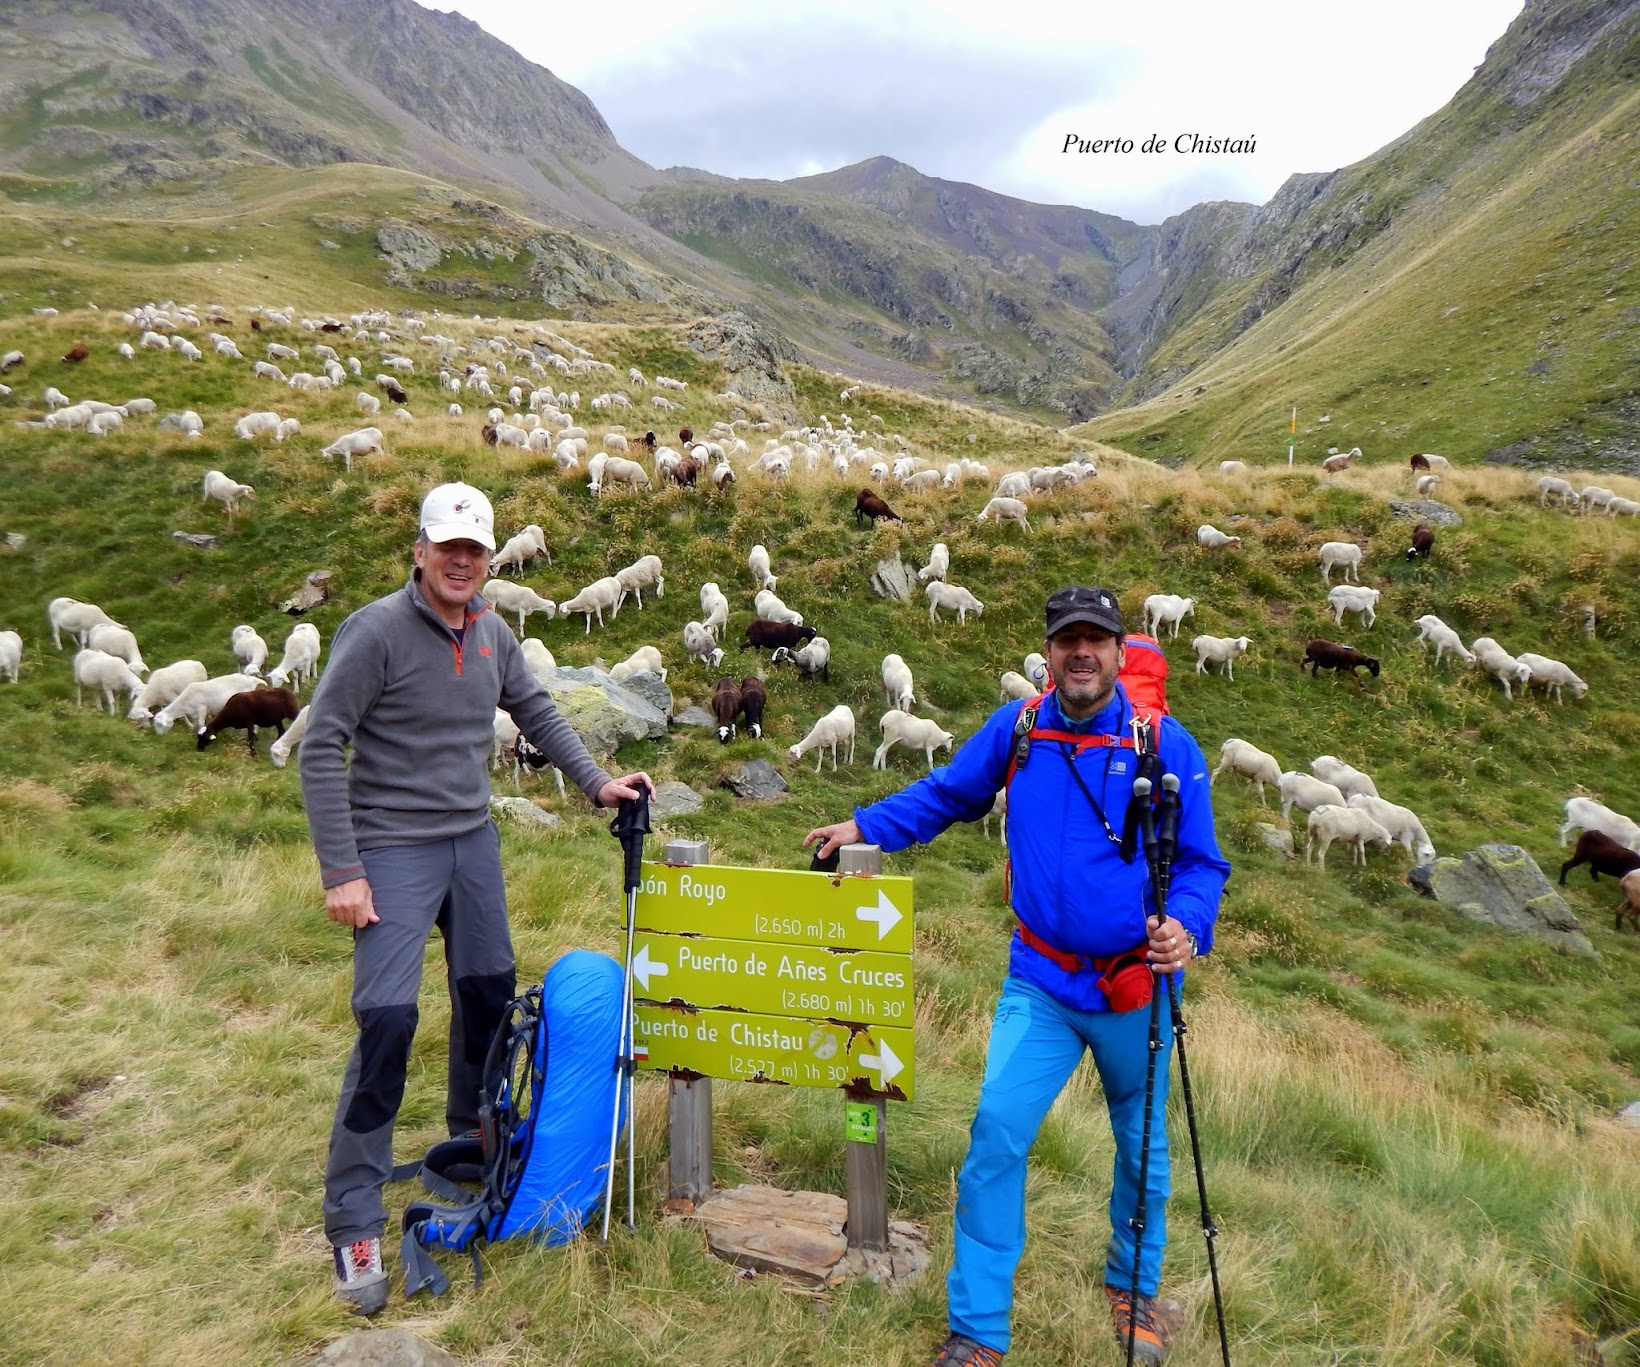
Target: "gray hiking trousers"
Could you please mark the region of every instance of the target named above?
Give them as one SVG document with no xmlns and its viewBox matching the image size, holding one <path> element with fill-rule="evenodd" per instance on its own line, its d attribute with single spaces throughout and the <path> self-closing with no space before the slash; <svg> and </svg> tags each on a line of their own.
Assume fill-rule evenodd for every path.
<svg viewBox="0 0 1640 1367">
<path fill-rule="evenodd" d="M 418 1018 L 417 1002 L 427 938 L 436 925 L 443 937 L 451 1006 L 446 1117 L 451 1136 L 476 1130 L 483 1065 L 491 1038 L 517 988 L 508 924 L 496 826 L 490 822 L 458 837 L 414 845 L 379 848 L 361 853 L 379 922 L 354 932 L 352 1010 L 358 1030 L 333 1121 L 325 1179 L 324 1216 L 326 1233 L 333 1247 L 384 1234 L 387 1217 L 382 1191 L 391 1174 L 394 1123 L 403 1098 L 410 1052 Z"/>
</svg>

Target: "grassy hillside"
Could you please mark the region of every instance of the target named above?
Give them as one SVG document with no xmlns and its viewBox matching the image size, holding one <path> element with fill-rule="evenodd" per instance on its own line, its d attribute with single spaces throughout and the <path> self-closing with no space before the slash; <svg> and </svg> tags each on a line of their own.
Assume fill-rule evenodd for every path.
<svg viewBox="0 0 1640 1367">
<path fill-rule="evenodd" d="M 43 387 L 200 410 L 208 428 L 191 442 L 137 420 L 106 440 L 9 427 L 0 479 L 0 529 L 27 539 L 0 554 L 0 623 L 27 640 L 21 682 L 0 687 L 0 926 L 0 1191 L 10 1215 L 1 1234 L 0 1362 L 302 1360 L 352 1326 L 329 1293 L 318 1194 L 323 1146 L 349 1036 L 347 942 L 323 917 L 295 779 L 225 739 L 208 752 L 76 705 L 67 662 L 43 632 L 46 600 L 62 593 L 98 602 L 138 632 L 150 664 L 190 655 L 225 671 L 231 627 L 249 621 L 277 646 L 289 624 L 276 607 L 311 568 L 335 570 L 336 599 L 311 615 L 327 643 L 346 612 L 403 581 L 419 494 L 436 479 L 466 477 L 492 491 L 503 532 L 541 522 L 555 559 L 526 578 L 556 598 L 650 550 L 664 558 L 668 593 L 587 636 L 576 621 L 530 624 L 566 665 L 660 645 L 680 707 L 711 686 L 677 645 L 704 579 L 724 584 L 735 635 L 750 615 L 746 550 L 766 543 L 784 596 L 834 642 L 830 684 L 771 675 L 768 738 L 725 747 L 689 730 L 616 756 L 706 792 L 705 809 L 665 833 L 709 839 L 720 862 L 802 868 L 801 833 L 916 777 L 921 761 L 900 751 L 873 773 L 881 655 L 897 649 L 916 672 L 920 709 L 967 737 L 995 704 L 997 674 L 1039 645 L 1042 598 L 1069 579 L 1113 584 L 1131 617 L 1152 590 L 1199 598 L 1172 658 L 1171 705 L 1209 751 L 1241 735 L 1297 768 L 1324 751 L 1371 771 L 1385 796 L 1419 810 L 1442 854 L 1494 839 L 1522 843 L 1553 875 L 1560 802 L 1575 789 L 1640 814 L 1634 764 L 1639 525 L 1540 511 L 1527 475 L 1461 468 L 1440 489 L 1467 520 L 1415 566 L 1384 500 L 1404 492 L 1400 471 L 1366 468 L 1331 480 L 1266 468 L 1239 485 L 1103 453 L 1101 478 L 1032 507 L 1032 533 L 975 523 L 990 482 L 894 502 L 906 524 L 856 528 L 852 485 L 815 474 L 772 488 L 745 471 L 727 495 L 588 496 L 581 476 L 478 444 L 475 419 L 444 420 L 424 347 L 409 389 L 417 424 L 387 427 L 388 451 L 344 473 L 316 451 L 356 421 L 350 391 L 322 398 L 251 383 L 244 365 L 150 353 L 119 362 L 111 293 L 102 314 L 8 320 L 0 344 L 30 353 L 0 418 L 38 417 Z M 1611 929 L 1612 886 L 1576 878 L 1568 894 L 1600 956 L 1583 959 L 1478 927 L 1411 892 L 1400 851 L 1313 871 L 1268 851 L 1256 823 L 1276 820 L 1238 780 L 1215 794 L 1221 842 L 1234 864 L 1216 952 L 1191 975 L 1191 1055 L 1237 1363 L 1523 1366 L 1622 1361 L 1640 1314 L 1635 1139 L 1610 1117 L 1640 1093 L 1640 938 Z M 455 1291 L 440 1304 L 392 1302 L 381 1323 L 408 1325 L 465 1360 L 788 1364 L 925 1362 L 942 1336 L 950 1206 L 1008 937 L 999 845 L 970 827 L 887 861 L 917 879 L 918 1099 L 889 1114 L 894 1211 L 933 1230 L 936 1270 L 903 1292 L 853 1285 L 819 1298 L 736 1276 L 662 1215 L 666 1104 L 656 1078 L 639 1085 L 640 1229 L 600 1247 L 492 1249 L 476 1292 L 450 1259 Z M 1035 1155 L 1015 1361 L 1116 1363 L 1100 1292 L 1110 1143 L 1095 1084 L 1080 1076 L 1051 1114 Z M 526 791 L 566 819 L 558 833 L 503 837 L 521 971 L 531 978 L 569 946 L 618 947 L 617 851 L 598 815 L 532 784 Z M 715 1116 L 717 1178 L 841 1191 L 843 1135 L 835 1096 L 724 1084 Z M 868 388 L 856 403 L 935 460 L 973 453 L 999 471 L 1069 454 L 1065 438 L 968 410 Z M 1460 630 L 1567 659 L 1591 685 L 1580 703 L 1505 702 L 1489 679 L 1426 662 L 1407 624 L 1431 610 Z M 725 380 L 662 328 L 553 324 L 604 360 L 690 381 L 682 423 L 709 424 Z M 987 610 L 965 627 L 872 596 L 865 578 L 882 555 L 921 560 L 936 539 Z M 1212 1361 L 1211 1302 L 1188 1182 L 1179 1183 L 1165 1284 L 1191 1311 L 1177 1362 Z M 1335 633 L 1324 613 L 1313 547 L 1340 537 L 1369 546 L 1363 579 L 1386 590 L 1376 628 Z M 406 1156 L 439 1135 L 446 1002 L 429 990 L 397 1147 Z M 784 749 L 840 700 L 861 717 L 857 761 L 834 774 L 787 761 Z M 1356 641 L 1383 657 L 1383 677 L 1362 687 L 1299 674 L 1303 641 L 1318 633 Z M 793 791 L 769 806 L 739 804 L 716 782 L 754 755 L 774 761 Z M 1197 630 L 1255 639 L 1233 682 L 1195 674 L 1186 638 Z M 301 417 L 305 432 L 280 446 L 233 441 L 231 419 L 262 406 Z M 256 485 L 257 497 L 233 523 L 197 497 L 208 466 Z M 838 415 L 835 378 L 796 372 L 804 416 Z M 1245 550 L 1209 557 L 1193 541 L 1202 520 L 1244 535 Z M 163 287 L 158 266 L 137 293 L 203 293 L 203 274 Z M 307 292 L 287 278 L 222 302 Z M 54 359 L 83 335 L 94 357 L 76 370 Z M 219 532 L 215 551 L 174 542 L 172 530 Z M 1601 612 L 1595 640 L 1579 632 L 1585 603 Z M 494 331 L 442 322 L 463 339 Z"/>
</svg>

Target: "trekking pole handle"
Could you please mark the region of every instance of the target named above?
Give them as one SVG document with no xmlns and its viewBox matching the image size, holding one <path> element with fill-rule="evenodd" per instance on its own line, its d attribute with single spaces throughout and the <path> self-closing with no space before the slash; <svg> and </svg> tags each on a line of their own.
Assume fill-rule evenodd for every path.
<svg viewBox="0 0 1640 1367">
<path fill-rule="evenodd" d="M 1148 864 L 1155 870 L 1158 854 L 1158 847 L 1155 815 L 1151 803 L 1153 784 L 1149 778 L 1139 777 L 1133 784 L 1133 801 L 1137 810 L 1137 817 L 1143 850 Z"/>
<path fill-rule="evenodd" d="M 1162 794 L 1158 804 L 1158 870 L 1164 890 L 1170 884 L 1171 870 L 1177 850 L 1180 809 L 1180 782 L 1176 774 L 1168 773 L 1162 776 Z"/>
<path fill-rule="evenodd" d="M 637 798 L 621 799 L 616 816 L 609 823 L 609 832 L 620 841 L 624 852 L 623 889 L 629 892 L 642 884 L 643 839 L 651 830 L 649 798 L 646 788 L 639 786 Z"/>
</svg>

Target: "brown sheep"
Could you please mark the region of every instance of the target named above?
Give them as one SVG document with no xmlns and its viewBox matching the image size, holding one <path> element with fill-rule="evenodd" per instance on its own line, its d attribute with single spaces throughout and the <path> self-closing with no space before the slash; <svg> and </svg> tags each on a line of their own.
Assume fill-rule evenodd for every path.
<svg viewBox="0 0 1640 1367">
<path fill-rule="evenodd" d="M 1616 909 L 1616 929 L 1620 931 L 1625 915 L 1629 919 L 1633 928 L 1640 933 L 1640 869 L 1622 876 L 1621 885 L 1624 896 L 1623 900 Z"/>
<path fill-rule="evenodd" d="M 1431 468 L 1430 463 L 1426 455 L 1420 453 L 1411 455 L 1409 463 L 1411 471 L 1428 473 Z"/>
<path fill-rule="evenodd" d="M 736 733 L 736 721 L 741 709 L 741 690 L 732 678 L 724 677 L 716 680 L 710 700 L 710 709 L 717 721 L 717 735 L 720 743 L 727 744 Z"/>
<path fill-rule="evenodd" d="M 1301 662 L 1301 673 L 1306 665 L 1310 666 L 1312 674 L 1318 674 L 1319 668 L 1328 668 L 1340 672 L 1347 667 L 1360 683 L 1355 671 L 1364 665 L 1374 678 L 1380 675 L 1380 661 L 1353 648 L 1322 639 L 1312 639 L 1306 646 L 1305 658 Z"/>
<path fill-rule="evenodd" d="M 73 364 L 84 361 L 90 354 L 89 349 L 83 341 L 78 341 L 70 350 L 61 357 L 61 362 Z"/>
<path fill-rule="evenodd" d="M 1586 863 L 1590 866 L 1591 879 L 1597 881 L 1600 873 L 1620 879 L 1640 867 L 1640 855 L 1603 832 L 1595 830 L 1584 830 L 1580 834 L 1571 858 L 1562 864 L 1558 881 L 1562 885 L 1566 884 L 1568 871 Z"/>
<path fill-rule="evenodd" d="M 277 735 L 283 736 L 285 722 L 294 720 L 301 709 L 300 699 L 288 688 L 263 687 L 230 696 L 219 713 L 196 732 L 197 749 L 202 751 L 214 741 L 219 731 L 227 729 L 242 729 L 246 730 L 249 753 L 255 756 L 256 727 L 275 726 Z"/>
<path fill-rule="evenodd" d="M 1434 532 L 1428 521 L 1420 521 L 1412 533 L 1412 544 L 1405 553 L 1405 558 L 1409 561 L 1421 557 L 1427 558 L 1435 540 Z"/>
<path fill-rule="evenodd" d="M 754 675 L 743 678 L 740 686 L 741 712 L 747 729 L 754 738 L 761 739 L 763 734 L 762 720 L 767 701 L 766 689 L 762 681 Z"/>
<path fill-rule="evenodd" d="M 857 495 L 855 514 L 857 524 L 868 517 L 875 523 L 879 520 L 893 520 L 898 522 L 903 521 L 878 494 L 869 488 L 862 488 Z"/>
</svg>

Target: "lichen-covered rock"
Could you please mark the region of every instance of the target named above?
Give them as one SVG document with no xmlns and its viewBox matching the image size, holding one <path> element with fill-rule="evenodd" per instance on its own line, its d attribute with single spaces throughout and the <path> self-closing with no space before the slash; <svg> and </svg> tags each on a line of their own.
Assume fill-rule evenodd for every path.
<svg viewBox="0 0 1640 1367">
<path fill-rule="evenodd" d="M 893 557 L 879 560 L 869 582 L 879 597 L 900 601 L 910 601 L 917 591 L 915 576 L 896 553 Z"/>
<path fill-rule="evenodd" d="M 560 817 L 539 807 L 529 799 L 519 796 L 491 796 L 490 805 L 495 814 L 525 827 L 537 829 L 555 829 L 563 824 Z"/>
<path fill-rule="evenodd" d="M 769 800 L 789 791 L 789 785 L 766 759 L 755 759 L 742 766 L 724 779 L 722 783 L 739 797 L 758 800 Z"/>
<path fill-rule="evenodd" d="M 606 758 L 621 744 L 629 740 L 658 738 L 667 734 L 667 714 L 652 703 L 593 669 L 559 669 L 546 684 L 559 710 L 595 757 Z"/>
<path fill-rule="evenodd" d="M 621 687 L 650 703 L 670 719 L 674 708 L 673 694 L 665 682 L 657 675 L 648 671 L 638 671 L 621 680 Z"/>
<path fill-rule="evenodd" d="M 678 816 L 694 814 L 702 810 L 703 800 L 701 795 L 686 784 L 675 780 L 665 780 L 656 784 L 656 790 L 650 805 L 651 818 L 656 821 L 664 821 Z"/>
<path fill-rule="evenodd" d="M 394 221 L 390 221 L 379 226 L 377 233 L 377 246 L 381 254 L 394 264 L 405 270 L 425 272 L 437 266 L 443 258 L 443 250 L 439 242 L 430 234 L 417 226 Z"/>
<path fill-rule="evenodd" d="M 1515 845 L 1485 844 L 1459 858 L 1437 858 L 1427 877 L 1435 900 L 1471 919 L 1509 931 L 1536 934 L 1563 948 L 1584 955 L 1598 957 L 1576 917 L 1527 851 Z"/>
<path fill-rule="evenodd" d="M 1463 518 L 1458 512 L 1446 504 L 1432 500 L 1417 500 L 1409 501 L 1392 499 L 1388 501 L 1391 510 L 1397 517 L 1413 522 L 1426 521 L 1433 527 L 1455 527 L 1463 525 Z"/>
<path fill-rule="evenodd" d="M 789 343 L 764 329 L 745 314 L 733 311 L 719 317 L 703 319 L 691 326 L 686 335 L 689 346 L 700 356 L 721 365 L 727 374 L 726 382 L 743 400 L 762 406 L 765 411 L 789 418 L 796 416 L 795 390 L 781 363 L 796 356 Z"/>
</svg>

